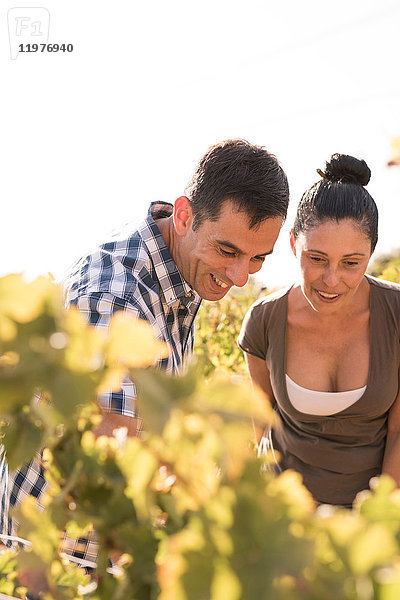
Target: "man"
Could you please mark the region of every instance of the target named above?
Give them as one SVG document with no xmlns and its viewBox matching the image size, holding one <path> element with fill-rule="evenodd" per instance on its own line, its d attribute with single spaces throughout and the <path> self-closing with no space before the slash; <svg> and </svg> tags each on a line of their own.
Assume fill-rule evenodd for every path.
<svg viewBox="0 0 400 600">
<path fill-rule="evenodd" d="M 169 343 L 170 356 L 160 362 L 160 367 L 171 373 L 177 373 L 192 354 L 194 321 L 201 299 L 218 300 L 225 296 L 232 286 L 245 286 L 249 275 L 259 271 L 266 256 L 271 254 L 287 211 L 289 196 L 287 179 L 276 159 L 264 149 L 242 140 L 229 140 L 214 146 L 202 157 L 184 196 L 178 197 L 173 205 L 165 203 L 152 203 L 146 220 L 134 233 L 114 239 L 80 262 L 68 282 L 68 301 L 86 314 L 89 322 L 97 326 L 107 326 L 112 314 L 118 310 L 125 310 L 147 321 L 152 325 L 157 337 Z M 141 425 L 136 411 L 134 385 L 127 381 L 120 392 L 103 396 L 100 401 L 108 416 L 103 421 L 101 432 L 110 434 L 117 426 L 126 426 L 131 434 L 140 431 Z"/>
<path fill-rule="evenodd" d="M 159 366 L 171 373 L 178 373 L 190 357 L 193 349 L 194 320 L 202 299 L 217 300 L 223 298 L 232 286 L 245 286 L 249 275 L 259 271 L 267 255 L 271 254 L 287 211 L 289 196 L 287 179 L 277 160 L 262 147 L 254 146 L 243 140 L 229 140 L 211 147 L 201 159 L 184 196 L 178 197 L 173 205 L 159 202 L 151 205 L 147 219 L 136 231 L 115 238 L 78 263 L 67 282 L 67 298 L 69 303 L 77 306 L 94 326 L 107 327 L 113 312 L 124 310 L 150 323 L 158 339 L 169 342 L 170 356 L 160 361 Z M 106 415 L 97 432 L 111 435 L 115 428 L 125 426 L 131 436 L 139 433 L 142 425 L 136 409 L 134 383 L 126 380 L 120 391 L 102 395 L 99 399 Z M 35 461 L 11 476 L 10 506 L 14 505 L 29 493 L 40 499 L 45 483 L 39 464 Z M 96 542 L 89 539 L 67 542 L 66 551 L 76 562 L 88 566 L 96 558 Z"/>
</svg>

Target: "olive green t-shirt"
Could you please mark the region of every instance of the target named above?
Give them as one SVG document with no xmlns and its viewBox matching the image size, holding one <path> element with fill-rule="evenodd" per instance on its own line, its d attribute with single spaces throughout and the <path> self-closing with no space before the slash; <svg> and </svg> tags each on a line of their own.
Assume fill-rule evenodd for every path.
<svg viewBox="0 0 400 600">
<path fill-rule="evenodd" d="M 300 412 L 291 404 L 287 393 L 285 376 L 286 368 L 286 334 L 288 295 L 291 288 L 287 288 L 257 301 L 249 310 L 244 320 L 238 341 L 239 347 L 244 351 L 266 361 L 270 374 L 272 388 L 282 425 L 272 430 L 272 442 L 280 457 L 279 466 L 283 469 L 293 469 L 302 474 L 304 483 L 318 502 L 350 506 L 358 492 L 369 487 L 370 478 L 381 473 L 382 463 L 386 440 L 388 412 L 397 397 L 399 385 L 400 343 L 400 285 L 366 276 L 370 286 L 370 347 L 369 370 L 366 390 L 360 399 L 342 411 L 329 416 L 314 415 Z"/>
</svg>

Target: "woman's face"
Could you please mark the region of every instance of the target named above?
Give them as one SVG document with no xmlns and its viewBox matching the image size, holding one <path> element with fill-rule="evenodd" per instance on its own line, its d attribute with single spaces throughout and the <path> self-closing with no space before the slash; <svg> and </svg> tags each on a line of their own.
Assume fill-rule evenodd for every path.
<svg viewBox="0 0 400 600">
<path fill-rule="evenodd" d="M 290 239 L 292 250 L 299 261 L 301 273 L 301 287 L 305 297 L 313 309 L 317 311 L 330 312 L 343 309 L 351 303 L 363 279 L 371 254 L 371 242 L 353 219 L 344 219 L 339 221 L 333 220 L 328 220 L 318 223 L 311 229 L 299 235 L 295 241 L 291 232 Z"/>
</svg>

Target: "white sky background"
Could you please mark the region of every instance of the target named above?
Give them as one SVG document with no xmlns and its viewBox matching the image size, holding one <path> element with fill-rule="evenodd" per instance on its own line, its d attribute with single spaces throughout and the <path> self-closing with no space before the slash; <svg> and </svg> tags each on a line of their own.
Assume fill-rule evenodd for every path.
<svg viewBox="0 0 400 600">
<path fill-rule="evenodd" d="M 400 135 L 400 2 L 396 0 L 335 0 L 334 4 L 311 0 L 260 0 L 144 1 L 121 0 L 15 1 L 2 0 L 0 11 L 0 274 L 25 270 L 30 276 L 50 271 L 60 279 L 70 263 L 129 220 L 136 224 L 144 218 L 150 201 L 158 199 L 170 201 L 181 195 L 196 163 L 210 145 L 225 138 L 240 137 L 264 146 L 277 155 L 289 178 L 292 208 L 273 257 L 268 258 L 259 277 L 269 286 L 283 285 L 293 279 L 297 269 L 289 251 L 288 232 L 300 194 L 318 179 L 316 172 L 335 151 L 364 157 L 373 172 L 368 188 L 380 208 L 380 239 L 376 254 L 400 247 L 400 168 L 387 168 L 391 138 Z M 46 7 L 50 13 L 50 43 L 73 43 L 73 53 L 24 53 L 11 61 L 7 24 L 7 9 L 18 7 Z"/>
</svg>

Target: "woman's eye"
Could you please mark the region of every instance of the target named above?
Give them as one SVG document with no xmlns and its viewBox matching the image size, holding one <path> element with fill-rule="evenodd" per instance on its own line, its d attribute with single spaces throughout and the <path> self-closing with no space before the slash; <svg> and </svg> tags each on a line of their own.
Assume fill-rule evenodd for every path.
<svg viewBox="0 0 400 600">
<path fill-rule="evenodd" d="M 314 262 L 320 263 L 323 259 L 321 257 L 313 256 L 308 257 Z"/>
</svg>

